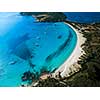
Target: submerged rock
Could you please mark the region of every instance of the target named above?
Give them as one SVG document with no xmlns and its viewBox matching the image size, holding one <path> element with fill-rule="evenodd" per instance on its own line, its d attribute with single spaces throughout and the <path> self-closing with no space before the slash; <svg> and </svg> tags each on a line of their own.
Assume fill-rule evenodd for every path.
<svg viewBox="0 0 100 100">
<path fill-rule="evenodd" d="M 24 71 L 22 78 L 21 77 L 22 81 L 29 81 L 34 79 L 35 77 L 34 73 L 33 73 L 29 71 L 25 72 Z"/>
<path fill-rule="evenodd" d="M 62 37 L 62 35 L 60 35 L 56 38 L 61 39 Z"/>
<path fill-rule="evenodd" d="M 9 65 L 13 65 L 17 63 L 17 61 L 12 61 L 8 63 Z"/>
<path fill-rule="evenodd" d="M 72 34 L 70 32 L 69 37 L 62 45 L 59 46 L 59 47 L 56 51 L 52 53 L 48 56 L 47 56 L 45 60 L 47 61 L 45 62 L 49 62 L 53 60 L 53 58 L 58 57 L 68 44 L 72 38 Z"/>
<path fill-rule="evenodd" d="M 35 43 L 35 46 L 38 47 L 40 45 L 37 43 Z"/>
<path fill-rule="evenodd" d="M 46 57 L 46 62 L 48 62 L 52 60 L 56 54 L 56 52 L 53 53 Z"/>
</svg>

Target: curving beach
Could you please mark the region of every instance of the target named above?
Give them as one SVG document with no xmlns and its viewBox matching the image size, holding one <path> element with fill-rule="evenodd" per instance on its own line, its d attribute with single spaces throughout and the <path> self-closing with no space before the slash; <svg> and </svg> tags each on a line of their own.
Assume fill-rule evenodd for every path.
<svg viewBox="0 0 100 100">
<path fill-rule="evenodd" d="M 83 37 L 83 34 L 79 33 L 79 31 L 78 31 L 71 25 L 67 23 L 67 25 L 69 25 L 75 32 L 77 36 L 77 41 L 76 46 L 69 58 L 54 72 L 56 73 L 53 73 L 53 76 L 56 77 L 59 73 L 60 71 L 60 75 L 63 77 L 68 77 L 74 73 L 78 71 L 80 71 L 78 70 L 82 67 L 76 62 L 80 59 L 78 58 L 85 53 L 82 49 L 81 45 L 84 44 L 84 43 L 86 39 L 86 38 Z"/>
<path fill-rule="evenodd" d="M 66 12 L 65 13 L 57 12 L 13 12 L 15 13 L 9 12 L 3 12 L 5 13 L 0 13 L 0 33 L 0 43 L 3 45 L 0 45 L 0 86 L 2 87 L 7 86 L 5 87 L 12 86 L 10 87 L 19 86 L 45 86 L 60 86 L 58 87 L 65 86 L 73 86 L 100 86 L 100 31 L 100 13 L 74 13 L 70 16 L 68 18 L 66 14 L 71 14 Z M 84 17 L 82 17 L 78 16 L 80 15 Z M 87 15 L 91 15 L 90 17 Z"/>
</svg>

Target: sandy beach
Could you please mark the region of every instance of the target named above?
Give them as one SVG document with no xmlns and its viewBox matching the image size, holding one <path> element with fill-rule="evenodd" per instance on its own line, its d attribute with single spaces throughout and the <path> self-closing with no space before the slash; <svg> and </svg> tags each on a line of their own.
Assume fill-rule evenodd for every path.
<svg viewBox="0 0 100 100">
<path fill-rule="evenodd" d="M 77 36 L 77 41 L 76 46 L 69 58 L 54 72 L 56 73 L 53 73 L 53 75 L 54 77 L 58 75 L 60 71 L 61 74 L 59 74 L 63 77 L 68 77 L 74 73 L 78 71 L 80 71 L 78 70 L 82 67 L 76 62 L 80 59 L 78 58 L 85 53 L 82 49 L 81 45 L 84 44 L 84 43 L 86 39 L 84 38 L 82 33 L 79 33 L 79 31 L 69 24 L 68 23 L 64 23 L 70 26 L 75 32 Z"/>
</svg>

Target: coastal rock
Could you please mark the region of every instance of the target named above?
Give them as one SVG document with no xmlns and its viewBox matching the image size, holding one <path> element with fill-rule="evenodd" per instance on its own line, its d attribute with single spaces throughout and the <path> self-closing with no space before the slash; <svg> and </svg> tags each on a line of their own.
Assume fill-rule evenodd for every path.
<svg viewBox="0 0 100 100">
<path fill-rule="evenodd" d="M 29 81 L 34 79 L 35 78 L 34 74 L 29 71 L 28 71 L 24 73 L 23 72 L 22 81 Z"/>
</svg>

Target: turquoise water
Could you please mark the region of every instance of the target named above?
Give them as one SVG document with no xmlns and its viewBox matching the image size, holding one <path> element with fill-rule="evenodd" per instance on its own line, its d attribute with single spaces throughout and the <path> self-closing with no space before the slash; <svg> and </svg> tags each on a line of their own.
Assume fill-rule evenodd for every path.
<svg viewBox="0 0 100 100">
<path fill-rule="evenodd" d="M 18 13 L 0 13 L 0 86 L 12 86 L 10 87 L 16 86 L 20 86 L 22 83 L 21 77 L 23 73 L 29 70 L 33 71 L 35 74 L 37 73 L 41 74 L 41 71 L 47 71 L 51 72 L 58 68 L 70 55 L 74 49 L 76 44 L 77 38 L 77 37 L 74 31 L 67 25 L 62 22 L 52 23 L 42 23 L 36 22 L 35 18 L 34 18 L 30 16 L 22 16 Z M 34 65 L 34 70 L 32 69 L 30 69 L 29 61 L 31 61 L 32 65 Z"/>
</svg>

